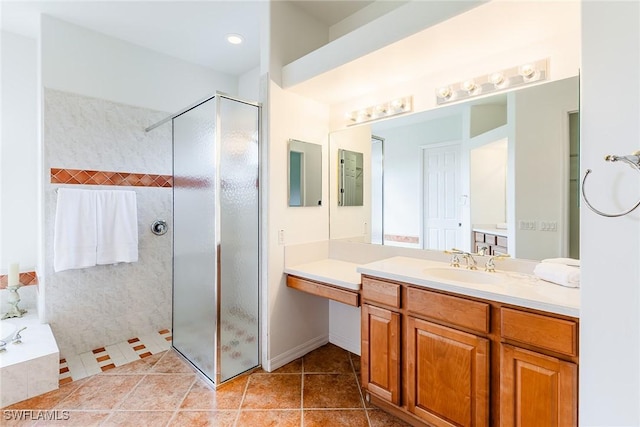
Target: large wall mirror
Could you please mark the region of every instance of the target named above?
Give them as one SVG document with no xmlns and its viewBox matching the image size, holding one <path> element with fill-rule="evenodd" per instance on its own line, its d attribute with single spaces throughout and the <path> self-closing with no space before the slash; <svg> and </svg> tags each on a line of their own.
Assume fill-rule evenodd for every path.
<svg viewBox="0 0 640 427">
<path fill-rule="evenodd" d="M 480 247 L 507 253 L 517 258 L 538 260 L 553 257 L 579 257 L 579 193 L 578 76 L 410 115 L 338 131 L 330 135 L 331 152 L 346 148 L 364 153 L 364 205 L 360 218 L 345 218 L 330 210 L 330 238 L 346 238 L 373 243 L 439 250 L 455 247 L 474 252 Z M 330 200 L 338 198 L 334 187 L 330 187 Z M 352 221 L 351 227 L 345 224 L 346 219 Z M 349 140 L 349 147 L 340 146 Z"/>
<path fill-rule="evenodd" d="M 288 145 L 288 203 L 290 207 L 316 206 L 322 206 L 322 145 L 290 139 Z"/>
</svg>

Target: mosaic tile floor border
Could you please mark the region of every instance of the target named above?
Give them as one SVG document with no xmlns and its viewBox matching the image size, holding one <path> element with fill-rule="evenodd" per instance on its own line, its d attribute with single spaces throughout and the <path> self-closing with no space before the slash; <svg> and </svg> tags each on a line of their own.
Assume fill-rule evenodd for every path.
<svg viewBox="0 0 640 427">
<path fill-rule="evenodd" d="M 115 344 L 102 347 L 77 355 L 67 357 L 60 360 L 59 383 L 61 385 L 93 375 L 152 355 L 170 349 L 173 335 L 169 329 L 163 329 L 155 333 L 146 334 Z"/>
</svg>

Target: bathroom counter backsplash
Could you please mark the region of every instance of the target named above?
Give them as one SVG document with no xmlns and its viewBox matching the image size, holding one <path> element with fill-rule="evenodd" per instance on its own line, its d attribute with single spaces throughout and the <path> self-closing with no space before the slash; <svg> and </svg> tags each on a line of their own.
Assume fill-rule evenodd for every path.
<svg viewBox="0 0 640 427">
<path fill-rule="evenodd" d="M 573 317 L 580 317 L 580 290 L 576 288 L 569 288 L 556 285 L 540 279 L 531 274 L 497 269 L 495 273 L 488 273 L 478 270 L 480 277 L 495 278 L 484 283 L 474 283 L 472 279 L 468 280 L 458 280 L 454 278 L 455 272 L 451 277 L 439 278 L 430 273 L 429 269 L 435 268 L 446 273 L 450 270 L 460 270 L 464 272 L 464 266 L 457 269 L 451 268 L 448 263 L 400 256 L 389 258 L 358 266 L 357 271 L 362 274 L 405 283 L 412 285 L 470 296 Z"/>
</svg>

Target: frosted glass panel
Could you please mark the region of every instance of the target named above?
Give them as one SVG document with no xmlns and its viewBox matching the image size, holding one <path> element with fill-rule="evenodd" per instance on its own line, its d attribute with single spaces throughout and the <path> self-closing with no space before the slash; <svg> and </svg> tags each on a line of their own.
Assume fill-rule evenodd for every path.
<svg viewBox="0 0 640 427">
<path fill-rule="evenodd" d="M 258 226 L 259 222 L 258 185 L 258 107 L 226 99 L 219 98 L 220 176 L 220 259 L 221 263 L 220 290 L 221 301 L 220 310 L 220 380 L 224 381 L 258 365 L 259 350 L 258 345 L 259 330 L 258 325 L 258 277 L 259 265 Z"/>
<path fill-rule="evenodd" d="M 216 231 L 215 227 L 216 207 L 215 189 L 216 183 L 215 152 L 215 133 L 216 115 L 215 102 L 211 100 L 173 119 L 174 145 L 174 239 L 173 330 L 173 346 L 214 382 L 216 373 L 215 364 L 216 349 L 215 335 L 217 315 L 216 310 Z"/>
<path fill-rule="evenodd" d="M 258 135 L 258 107 L 218 96 L 174 119 L 174 279 L 173 346 L 217 385 L 259 364 L 258 285 L 259 258 Z"/>
</svg>

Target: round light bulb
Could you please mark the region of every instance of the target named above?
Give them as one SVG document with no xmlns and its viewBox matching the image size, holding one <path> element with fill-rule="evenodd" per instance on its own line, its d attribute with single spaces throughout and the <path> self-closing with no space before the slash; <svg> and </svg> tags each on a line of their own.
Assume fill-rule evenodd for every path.
<svg viewBox="0 0 640 427">
<path fill-rule="evenodd" d="M 232 44 L 237 45 L 243 43 L 244 39 L 241 35 L 237 34 L 228 34 L 226 37 L 227 41 Z"/>
<path fill-rule="evenodd" d="M 446 99 L 450 98 L 452 94 L 452 90 L 450 86 L 443 86 L 436 89 L 436 95 L 440 98 Z"/>
<path fill-rule="evenodd" d="M 536 74 L 536 70 L 534 66 L 531 64 L 525 64 L 519 67 L 519 74 L 523 76 L 523 77 L 527 79 L 531 79 Z"/>
<path fill-rule="evenodd" d="M 469 93 L 471 93 L 478 88 L 474 80 L 467 80 L 462 83 L 461 88 Z"/>
<path fill-rule="evenodd" d="M 496 73 L 492 73 L 489 77 L 489 80 L 493 85 L 497 87 L 505 83 L 505 77 L 503 73 L 501 72 L 494 72 Z"/>
</svg>

